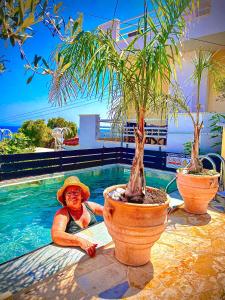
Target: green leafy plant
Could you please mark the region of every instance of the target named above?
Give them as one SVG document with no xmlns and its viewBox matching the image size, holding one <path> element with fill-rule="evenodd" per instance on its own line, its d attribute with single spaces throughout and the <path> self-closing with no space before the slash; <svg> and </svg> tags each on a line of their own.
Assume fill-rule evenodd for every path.
<svg viewBox="0 0 225 300">
<path fill-rule="evenodd" d="M 189 0 L 155 0 L 150 2 L 154 11 L 153 16 L 148 14 L 146 0 L 144 7 L 144 17 L 139 20 L 137 34 L 131 41 L 123 40 L 126 47 L 122 49 L 117 41 L 113 38 L 110 30 L 105 31 L 100 28 L 92 32 L 81 31 L 71 43 L 64 43 L 56 54 L 58 67 L 54 73 L 50 95 L 50 99 L 61 104 L 72 96 L 76 97 L 78 91 L 84 91 L 89 95 L 95 94 L 103 96 L 107 89 L 113 108 L 113 117 L 115 121 L 125 115 L 131 106 L 135 108 L 138 127 L 135 130 L 135 138 L 136 148 L 129 181 L 125 193 L 125 199 L 130 202 L 143 203 L 146 192 L 146 186 L 143 161 L 145 139 L 144 124 L 145 116 L 147 111 L 155 112 L 160 111 L 162 107 L 166 107 L 166 101 L 169 96 L 163 89 L 163 85 L 169 85 L 175 68 L 175 64 L 179 59 L 179 41 L 183 34 L 185 26 L 185 20 L 184 15 L 193 9 L 195 1 Z"/>
<path fill-rule="evenodd" d="M 79 16 L 75 21 L 71 16 L 67 23 L 64 18 L 58 14 L 63 2 L 54 3 L 56 1 L 48 0 L 0 0 L 0 39 L 2 39 L 10 42 L 13 47 L 17 45 L 19 49 L 21 58 L 25 61 L 25 68 L 31 71 L 32 75 L 27 80 L 28 85 L 31 82 L 35 74 L 47 75 L 53 73 L 46 59 L 36 54 L 31 62 L 27 56 L 24 50 L 23 46 L 26 41 L 34 37 L 35 33 L 34 26 L 39 23 L 42 22 L 51 33 L 53 37 L 56 36 L 62 41 L 66 40 L 68 42 L 73 39 L 74 35 L 78 34 L 79 26 L 82 18 Z M 4 63 L 0 61 L 0 72 L 4 72 L 6 68 Z"/>
<path fill-rule="evenodd" d="M 210 138 L 212 139 L 216 139 L 220 138 L 220 140 L 216 142 L 213 143 L 212 146 L 213 147 L 215 148 L 222 145 L 222 132 L 223 128 L 217 124 L 225 121 L 225 114 L 221 114 L 217 113 L 210 118 Z M 225 92 L 225 89 L 224 90 Z"/>
<path fill-rule="evenodd" d="M 183 144 L 184 148 L 184 152 L 186 155 L 190 155 L 191 153 L 192 147 L 192 143 L 193 142 L 189 141 Z"/>
<path fill-rule="evenodd" d="M 224 78 L 220 78 L 220 79 L 216 81 L 216 89 L 219 94 L 217 98 L 217 101 L 221 101 L 225 100 L 225 76 Z"/>
<path fill-rule="evenodd" d="M 31 26 L 42 21 L 48 4 L 48 0 L 31 1 L 27 0 L 22 1 L 18 0 L 11 1 L 9 0 L 2 0 L 0 4 L 0 38 L 5 39 L 5 40 L 9 39 L 13 47 L 18 42 L 22 44 L 29 38 L 32 36 L 33 32 Z"/>
<path fill-rule="evenodd" d="M 34 152 L 35 148 L 33 147 L 32 142 L 28 137 L 21 133 L 17 133 L 12 135 L 12 138 L 8 139 L 8 138 L 0 142 L 0 154 L 12 154 L 27 153 Z"/>
<path fill-rule="evenodd" d="M 44 120 L 40 119 L 41 120 L 29 120 L 24 122 L 19 130 L 19 132 L 23 133 L 26 136 L 31 140 L 33 146 L 40 147 L 44 147 L 48 146 L 52 138 L 51 135 L 51 129 L 48 127 L 47 126 Z"/>
<path fill-rule="evenodd" d="M 48 120 L 47 125 L 49 128 L 53 129 L 58 127 L 61 128 L 69 128 L 68 134 L 67 132 L 65 135 L 65 139 L 71 138 L 76 136 L 77 132 L 77 127 L 76 123 L 65 120 L 64 118 L 59 117 L 57 118 L 52 118 Z"/>
<path fill-rule="evenodd" d="M 5 72 L 6 68 L 6 63 L 7 61 L 4 56 L 0 56 L 0 74 Z"/>
</svg>

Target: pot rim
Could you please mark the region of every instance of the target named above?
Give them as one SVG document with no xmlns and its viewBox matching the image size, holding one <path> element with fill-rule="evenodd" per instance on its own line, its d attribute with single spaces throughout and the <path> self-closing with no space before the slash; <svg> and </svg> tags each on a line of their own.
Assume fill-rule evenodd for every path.
<svg viewBox="0 0 225 300">
<path fill-rule="evenodd" d="M 188 176 L 190 177 L 194 177 L 209 178 L 216 177 L 220 177 L 220 173 L 218 171 L 217 174 L 211 175 L 207 175 L 195 174 L 183 173 L 179 171 L 181 169 L 177 169 L 176 172 L 177 174 L 188 177 Z"/>
<path fill-rule="evenodd" d="M 144 207 L 142 208 L 149 207 L 158 207 L 166 205 L 170 205 L 169 204 L 171 197 L 166 192 L 167 197 L 167 201 L 163 203 L 145 204 L 132 203 L 120 201 L 113 199 L 108 194 L 108 192 L 115 189 L 119 187 L 124 187 L 127 185 L 125 184 L 119 184 L 117 185 L 113 185 L 106 188 L 103 192 L 104 198 L 106 197 L 106 196 L 110 198 L 110 200 L 119 205 L 125 205 L 139 207 Z M 146 188 L 150 188 L 156 190 L 160 190 L 160 189 L 148 186 L 146 186 Z M 109 190 L 110 188 L 110 191 Z"/>
</svg>

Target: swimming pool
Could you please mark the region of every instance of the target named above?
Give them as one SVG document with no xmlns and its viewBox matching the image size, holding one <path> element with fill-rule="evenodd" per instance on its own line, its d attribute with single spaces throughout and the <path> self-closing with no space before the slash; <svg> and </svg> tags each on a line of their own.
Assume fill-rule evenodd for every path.
<svg viewBox="0 0 225 300">
<path fill-rule="evenodd" d="M 88 170 L 78 170 L 55 178 L 51 178 L 44 180 L 34 181 L 30 183 L 9 186 L 0 188 L 0 205 L 1 209 L 0 216 L 0 263 L 24 254 L 47 244 L 51 242 L 51 238 L 50 231 L 53 219 L 55 213 L 61 206 L 56 199 L 56 192 L 63 183 L 65 177 L 73 175 L 78 176 L 80 180 L 90 187 L 91 195 L 90 200 L 102 204 L 104 203 L 103 194 L 103 190 L 107 187 L 114 184 L 127 183 L 129 178 L 130 168 L 120 165 L 113 166 L 108 166 L 95 168 Z M 164 188 L 174 176 L 172 173 L 153 170 L 146 170 L 146 177 L 147 185 L 160 188 Z M 102 220 L 99 216 L 98 221 Z"/>
</svg>

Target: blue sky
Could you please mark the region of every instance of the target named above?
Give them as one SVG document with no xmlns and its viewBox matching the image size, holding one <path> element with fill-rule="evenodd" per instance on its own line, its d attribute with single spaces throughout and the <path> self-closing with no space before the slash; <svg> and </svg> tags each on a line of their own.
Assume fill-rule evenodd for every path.
<svg viewBox="0 0 225 300">
<path fill-rule="evenodd" d="M 20 59 L 19 51 L 17 47 L 11 47 L 10 44 L 0 41 L 0 55 L 4 55 L 8 61 L 7 66 L 7 70 L 4 74 L 0 75 L 0 89 L 1 93 L 0 100 L 1 109 L 0 126 L 4 125 L 21 125 L 24 120 L 31 119 L 35 119 L 42 118 L 46 120 L 52 117 L 61 116 L 69 120 L 79 123 L 79 114 L 100 114 L 102 118 L 107 118 L 107 103 L 105 100 L 103 103 L 97 102 L 83 106 L 79 105 L 80 99 L 75 99 L 71 106 L 71 101 L 68 105 L 61 108 L 51 109 L 51 105 L 48 101 L 48 89 L 50 77 L 46 76 L 35 76 L 32 82 L 28 85 L 25 83 L 28 77 L 23 66 L 26 63 Z M 110 0 L 103 1 L 101 0 L 86 0 L 82 1 L 76 0 L 73 1 L 65 0 L 62 9 L 62 14 L 67 17 L 72 16 L 74 19 L 80 11 L 84 14 L 84 30 L 91 30 L 110 19 L 113 18 L 115 7 L 117 6 L 115 17 L 124 20 L 134 17 L 143 13 L 143 1 L 133 0 Z M 47 59 L 59 42 L 58 38 L 53 38 L 48 30 L 42 23 L 34 27 L 35 31 L 35 36 L 31 39 L 27 41 L 24 48 L 27 55 L 31 61 L 35 54 L 42 55 Z M 97 101 L 94 98 L 91 102 Z M 27 113 L 34 112 L 31 114 Z"/>
</svg>

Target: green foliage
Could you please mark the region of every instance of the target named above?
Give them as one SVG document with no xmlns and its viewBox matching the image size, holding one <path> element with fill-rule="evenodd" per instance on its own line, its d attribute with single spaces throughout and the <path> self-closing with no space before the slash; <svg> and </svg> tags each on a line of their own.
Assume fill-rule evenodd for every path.
<svg viewBox="0 0 225 300">
<path fill-rule="evenodd" d="M 4 62 L 0 62 L 0 74 L 4 72 L 5 72 L 6 69 L 5 66 Z"/>
<path fill-rule="evenodd" d="M 77 127 L 76 123 L 65 120 L 64 118 L 59 117 L 57 118 L 52 118 L 48 120 L 47 126 L 52 129 L 57 128 L 55 127 L 59 127 L 61 128 L 66 127 L 70 129 L 70 133 L 69 131 L 65 136 L 66 139 L 71 138 L 76 136 L 77 132 Z"/>
<path fill-rule="evenodd" d="M 128 44 L 126 40 L 126 48 L 121 49 L 115 39 L 111 36 L 110 32 L 105 32 L 99 28 L 93 32 L 89 32 L 81 31 L 73 41 L 69 43 L 65 43 L 56 54 L 55 58 L 58 67 L 53 77 L 52 86 L 50 93 L 50 99 L 59 103 L 66 102 L 69 98 L 77 95 L 77 91 L 84 91 L 91 95 L 95 93 L 103 96 L 107 89 L 112 101 L 114 119 L 118 119 L 127 112 L 130 106 L 134 105 L 137 115 L 137 120 L 141 110 L 151 110 L 154 112 L 166 107 L 165 97 L 162 97 L 163 91 L 163 85 L 170 84 L 172 74 L 174 71 L 175 65 L 179 60 L 179 50 L 177 42 L 182 35 L 185 25 L 184 14 L 191 10 L 194 1 L 186 0 L 181 1 L 175 0 L 153 0 L 152 3 L 155 14 L 153 18 L 149 13 L 144 16 L 144 22 L 139 22 L 138 35 Z M 137 48 L 137 42 L 143 40 L 143 47 Z M 151 40 L 149 41 L 148 37 L 151 32 Z"/>
<path fill-rule="evenodd" d="M 202 176 L 201 175 L 205 176 L 206 175 L 211 176 L 218 175 L 218 172 L 216 170 L 212 169 L 213 170 L 204 169 L 200 172 L 197 172 L 193 170 L 194 171 L 189 171 L 189 174 L 197 175 L 200 176 L 198 175 Z"/>
<path fill-rule="evenodd" d="M 7 60 L 6 61 L 5 56 L 1 55 L 3 56 L 0 56 L 0 74 L 5 72 L 6 68 L 6 64 Z"/>
<path fill-rule="evenodd" d="M 4 140 L 0 142 L 0 154 L 12 154 L 27 153 L 34 152 L 34 148 L 30 139 L 22 133 L 15 133 L 17 134 L 13 134 L 11 139 L 4 139 Z"/>
<path fill-rule="evenodd" d="M 35 24 L 42 21 L 44 16 L 45 10 L 48 4 L 48 0 L 40 0 L 36 1 L 26 0 L 1 0 L 0 5 L 0 38 L 7 40 L 9 39 L 13 47 L 17 43 L 23 44 L 27 39 L 31 37 L 33 32 L 31 27 Z"/>
<path fill-rule="evenodd" d="M 55 1 L 49 0 L 0 0 L 0 38 L 10 42 L 13 47 L 17 45 L 20 51 L 20 57 L 26 61 L 25 68 L 33 73 L 27 78 L 27 85 L 31 82 L 35 74 L 45 75 L 52 74 L 53 72 L 44 58 L 35 54 L 33 61 L 31 63 L 26 55 L 23 48 L 23 44 L 29 39 L 33 37 L 35 32 L 34 28 L 37 23 L 43 22 L 43 23 L 53 36 L 57 35 L 60 40 L 69 42 L 73 40 L 76 35 L 80 32 L 80 26 L 82 22 L 82 16 L 80 16 L 74 21 L 70 16 L 67 23 L 58 13 L 64 2 L 55 3 Z M 5 72 L 5 64 L 0 61 L 0 73 Z"/>
<path fill-rule="evenodd" d="M 223 78 L 221 78 L 216 81 L 216 90 L 219 94 L 217 100 L 221 101 L 225 100 L 225 77 Z"/>
<path fill-rule="evenodd" d="M 145 186 L 143 175 L 144 121 L 146 112 L 153 113 L 167 110 L 167 92 L 163 88 L 171 83 L 176 64 L 179 60 L 179 41 L 183 34 L 185 26 L 185 14 L 191 11 L 196 0 L 152 0 L 151 5 L 154 13 L 148 14 L 147 1 L 144 1 L 145 16 L 139 20 L 137 34 L 129 43 L 129 39 L 124 39 L 123 48 L 112 35 L 110 30 L 104 31 L 99 27 L 93 32 L 82 31 L 69 43 L 64 43 L 59 49 L 55 56 L 57 67 L 52 78 L 52 83 L 50 93 L 50 100 L 61 104 L 71 98 L 77 97 L 79 92 L 89 96 L 94 94 L 102 96 L 108 91 L 111 108 L 111 118 L 115 121 L 123 119 L 131 107 L 135 108 L 138 129 L 135 133 L 136 150 L 129 182 L 127 188 L 127 195 L 136 194 L 138 199 L 143 199 Z"/>
<path fill-rule="evenodd" d="M 183 144 L 184 148 L 184 152 L 186 155 L 190 155 L 192 150 L 192 143 L 193 142 L 189 141 Z"/>
<path fill-rule="evenodd" d="M 22 47 L 25 41 L 33 36 L 34 32 L 33 27 L 34 25 L 43 21 L 46 14 L 47 4 L 48 6 L 48 0 L 0 0 L 0 39 L 8 40 L 14 48 L 15 45 L 19 46 L 20 53 L 21 59 L 26 58 L 26 61 L 31 69 L 33 64 L 28 63 L 28 60 Z M 6 69 L 4 63 L 0 61 L 0 72 L 3 73 Z M 30 76 L 27 81 L 27 83 L 30 83 L 34 76 Z M 34 72 L 37 68 L 37 63 L 36 66 L 34 64 Z"/>
<path fill-rule="evenodd" d="M 19 130 L 19 132 L 24 134 L 26 137 L 30 139 L 31 143 L 34 147 L 52 147 L 52 144 L 54 140 L 51 134 L 53 128 L 60 127 L 60 128 L 65 127 L 69 128 L 70 130 L 65 136 L 65 138 L 70 138 L 76 136 L 77 132 L 77 127 L 75 123 L 71 122 L 59 117 L 60 118 L 55 118 L 49 119 L 47 125 L 44 120 L 41 119 L 37 120 L 28 120 L 24 122 Z"/>
<path fill-rule="evenodd" d="M 47 126 L 44 120 L 38 119 L 40 120 L 29 120 L 24 122 L 19 130 L 19 131 L 28 137 L 29 137 L 33 145 L 37 147 L 46 147 L 50 142 L 52 138 L 51 137 L 51 129 L 47 127 Z"/>
<path fill-rule="evenodd" d="M 220 78 L 216 83 L 216 87 L 217 91 L 221 93 L 225 93 L 225 78 Z"/>
<path fill-rule="evenodd" d="M 222 142 L 222 132 L 223 128 L 220 126 L 218 126 L 218 123 L 225 122 L 225 114 L 221 114 L 217 113 L 210 118 L 210 138 L 212 139 L 216 139 L 220 138 L 220 140 L 216 142 L 213 143 L 212 147 L 216 148 L 216 147 L 220 146 L 221 148 Z"/>
</svg>

